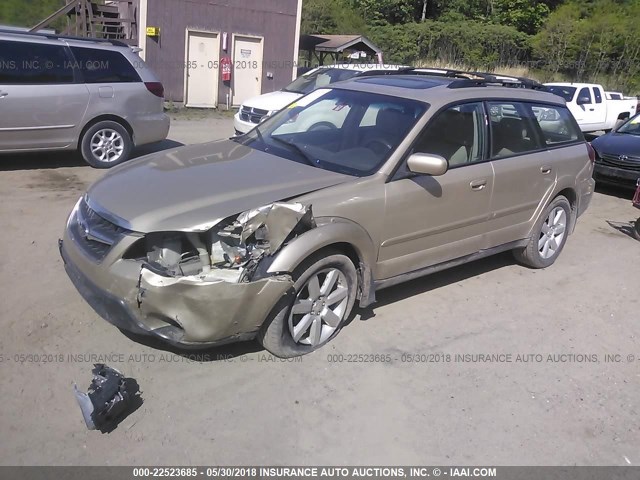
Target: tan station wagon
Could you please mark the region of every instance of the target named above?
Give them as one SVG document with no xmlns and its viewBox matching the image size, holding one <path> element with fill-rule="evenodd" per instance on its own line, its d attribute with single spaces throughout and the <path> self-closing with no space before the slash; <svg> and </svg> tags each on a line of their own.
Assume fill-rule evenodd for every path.
<svg viewBox="0 0 640 480">
<path fill-rule="evenodd" d="M 373 304 L 377 290 L 499 252 L 512 250 L 519 261 L 532 268 L 546 268 L 556 261 L 579 216 L 587 209 L 594 187 L 592 176 L 594 156 L 562 98 L 533 88 L 505 87 L 499 82 L 401 74 L 358 78 L 315 91 L 304 96 L 241 137 L 206 144 L 188 146 L 146 156 L 113 169 L 89 189 L 72 210 L 60 247 L 68 274 L 81 294 L 101 316 L 123 329 L 154 335 L 176 345 L 193 347 L 257 338 L 273 355 L 288 357 L 309 353 L 333 339 L 348 320 L 356 302 L 361 308 Z"/>
</svg>

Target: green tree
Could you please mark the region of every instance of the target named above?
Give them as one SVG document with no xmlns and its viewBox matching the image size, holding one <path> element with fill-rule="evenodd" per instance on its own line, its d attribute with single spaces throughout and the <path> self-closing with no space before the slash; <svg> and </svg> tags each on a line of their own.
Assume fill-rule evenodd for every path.
<svg viewBox="0 0 640 480">
<path fill-rule="evenodd" d="M 301 31 L 305 34 L 347 34 L 364 33 L 367 28 L 365 21 L 352 9 L 348 7 L 343 0 L 304 0 L 303 7 Z"/>
<path fill-rule="evenodd" d="M 549 7 L 544 3 L 539 1 L 521 0 L 491 0 L 491 12 L 493 21 L 503 25 L 513 26 L 520 31 L 530 34 L 534 34 L 539 31 L 545 19 L 550 13 Z"/>
<path fill-rule="evenodd" d="M 65 5 L 65 0 L 0 0 L 0 24 L 27 27 L 33 26 L 53 13 L 61 7 Z M 54 26 L 62 28 L 65 23 L 64 19 Z"/>
<path fill-rule="evenodd" d="M 561 6 L 550 15 L 542 30 L 537 34 L 533 41 L 535 59 L 548 78 L 563 76 L 575 81 L 589 81 L 603 83 L 608 88 L 615 88 L 635 92 L 640 86 L 640 45 L 637 41 L 640 30 L 636 20 L 640 12 L 640 3 L 635 1 L 592 0 L 585 2 L 572 1 Z"/>
<path fill-rule="evenodd" d="M 415 0 L 349 0 L 350 5 L 364 18 L 367 23 L 371 25 L 396 24 L 403 24 L 413 21 L 416 9 L 416 4 Z"/>
</svg>

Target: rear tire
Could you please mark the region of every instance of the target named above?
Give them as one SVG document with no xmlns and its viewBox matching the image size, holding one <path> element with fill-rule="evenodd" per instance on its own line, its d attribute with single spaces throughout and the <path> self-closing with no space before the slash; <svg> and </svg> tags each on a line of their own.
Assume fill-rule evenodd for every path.
<svg viewBox="0 0 640 480">
<path fill-rule="evenodd" d="M 82 156 L 87 163 L 95 168 L 103 169 L 112 167 L 126 161 L 129 157 L 133 148 L 133 142 L 128 132 L 121 124 L 114 121 L 100 121 L 93 125 L 85 131 L 80 144 Z"/>
<path fill-rule="evenodd" d="M 566 242 L 571 222 L 571 207 L 568 200 L 563 196 L 557 196 L 549 205 L 541 216 L 533 230 L 527 246 L 521 249 L 517 249 L 513 251 L 516 260 L 525 265 L 537 269 L 549 267 L 555 262 L 562 250 Z"/>
<path fill-rule="evenodd" d="M 356 269 L 350 258 L 337 251 L 331 251 L 313 255 L 303 262 L 293 273 L 294 288 L 292 292 L 284 297 L 272 311 L 270 317 L 266 320 L 256 338 L 270 353 L 281 358 L 289 358 L 304 355 L 317 350 L 336 336 L 348 318 L 355 302 L 358 282 Z"/>
</svg>

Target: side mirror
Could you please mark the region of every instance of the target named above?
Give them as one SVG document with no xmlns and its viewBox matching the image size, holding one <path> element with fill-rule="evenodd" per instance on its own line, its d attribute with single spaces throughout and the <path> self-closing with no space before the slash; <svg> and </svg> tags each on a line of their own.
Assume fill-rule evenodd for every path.
<svg viewBox="0 0 640 480">
<path fill-rule="evenodd" d="M 407 163 L 408 169 L 413 173 L 425 175 L 438 176 L 445 174 L 448 169 L 448 163 L 446 159 L 438 155 L 419 153 L 414 153 L 408 158 Z"/>
<path fill-rule="evenodd" d="M 591 103 L 591 99 L 588 97 L 579 97 L 577 100 L 577 104 L 580 105 L 589 104 Z"/>
</svg>

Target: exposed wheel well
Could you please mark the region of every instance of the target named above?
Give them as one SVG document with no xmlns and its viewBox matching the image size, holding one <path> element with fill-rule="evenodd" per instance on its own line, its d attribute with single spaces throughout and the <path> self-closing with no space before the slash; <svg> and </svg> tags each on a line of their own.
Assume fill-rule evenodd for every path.
<svg viewBox="0 0 640 480">
<path fill-rule="evenodd" d="M 90 128 L 97 123 L 101 121 L 113 121 L 123 126 L 129 134 L 133 143 L 134 141 L 134 137 L 133 130 L 131 126 L 126 120 L 119 116 L 106 114 L 96 117 L 91 120 L 84 126 L 78 139 L 78 149 L 82 148 L 81 147 L 82 139 L 86 131 Z"/>
<path fill-rule="evenodd" d="M 361 307 L 366 307 L 376 302 L 374 285 L 371 273 L 372 266 L 367 265 L 362 262 L 356 248 L 352 244 L 345 242 L 338 242 L 325 246 L 314 252 L 310 255 L 320 255 L 322 252 L 333 253 L 339 252 L 347 256 L 353 263 L 358 273 L 358 286 L 357 299 L 359 299 Z"/>
<path fill-rule="evenodd" d="M 360 268 L 360 258 L 355 248 L 350 244 L 345 242 L 341 242 L 328 245 L 312 253 L 312 255 L 316 255 L 321 252 L 332 250 L 335 251 L 339 251 L 347 256 L 354 264 L 357 270 Z"/>
</svg>

